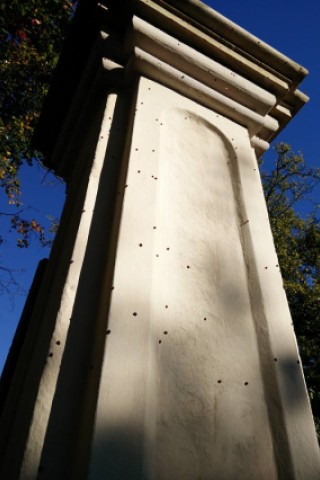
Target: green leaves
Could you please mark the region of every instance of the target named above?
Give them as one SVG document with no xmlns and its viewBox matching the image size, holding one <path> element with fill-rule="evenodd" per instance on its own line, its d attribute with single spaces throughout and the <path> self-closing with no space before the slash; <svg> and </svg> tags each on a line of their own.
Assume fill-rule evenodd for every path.
<svg viewBox="0 0 320 480">
<path fill-rule="evenodd" d="M 262 178 L 273 235 L 289 304 L 296 332 L 317 427 L 320 434 L 320 221 L 318 217 L 317 205 L 312 206 L 311 212 L 304 216 L 300 215 L 294 210 L 300 202 L 307 199 L 308 194 L 314 193 L 314 189 L 320 182 L 320 169 L 307 168 L 301 153 L 297 154 L 293 153 L 289 145 L 281 143 L 275 146 L 276 151 L 275 168 L 270 172 L 262 172 Z"/>
<path fill-rule="evenodd" d="M 29 0 L 25 2 L 18 0 L 0 1 L 0 75 L 1 79 L 0 92 L 0 184 L 7 196 L 9 204 L 21 208 L 21 194 L 19 174 L 21 165 L 25 163 L 31 164 L 42 159 L 41 153 L 31 148 L 31 141 L 48 87 L 62 47 L 66 30 L 73 12 L 75 2 L 63 0 Z M 31 231 L 38 234 L 39 241 L 43 244 L 44 239 L 40 230 L 29 221 L 25 220 L 24 227 L 17 227 L 18 223 L 17 216 L 13 216 L 12 228 L 19 233 L 18 247 L 27 247 Z"/>
</svg>

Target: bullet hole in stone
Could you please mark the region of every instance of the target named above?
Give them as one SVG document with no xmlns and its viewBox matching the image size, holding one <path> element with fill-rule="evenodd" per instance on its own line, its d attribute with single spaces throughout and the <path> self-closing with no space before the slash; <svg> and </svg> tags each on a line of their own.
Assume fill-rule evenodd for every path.
<svg viewBox="0 0 320 480">
<path fill-rule="evenodd" d="M 155 149 L 152 149 L 152 152 L 155 152 Z"/>
<path fill-rule="evenodd" d="M 266 267 L 265 265 L 265 269 L 268 269 L 267 265 Z"/>
<path fill-rule="evenodd" d="M 154 178 L 154 175 L 152 175 L 151 178 Z"/>
<path fill-rule="evenodd" d="M 142 171 L 138 170 L 137 173 L 140 174 L 141 172 Z"/>
<path fill-rule="evenodd" d="M 135 147 L 135 151 L 138 151 L 140 149 L 136 148 Z"/>
<path fill-rule="evenodd" d="M 159 254 L 156 254 L 156 257 L 159 257 Z"/>
<path fill-rule="evenodd" d="M 51 351 L 48 355 L 48 357 L 53 357 L 53 353 Z"/>
<path fill-rule="evenodd" d="M 249 383 L 250 382 L 244 382 L 244 384 L 246 387 Z"/>
<path fill-rule="evenodd" d="M 167 247 L 166 250 L 169 251 L 170 249 L 171 248 Z"/>
<path fill-rule="evenodd" d="M 109 120 L 111 120 L 111 117 L 108 117 Z"/>
<path fill-rule="evenodd" d="M 148 90 L 151 90 L 150 86 L 149 88 L 148 86 Z M 147 3 L 148 3 L 148 2 L 147 1 Z"/>
<path fill-rule="evenodd" d="M 111 330 L 107 330 L 106 333 L 106 335 L 109 335 L 111 332 Z"/>
<path fill-rule="evenodd" d="M 141 102 L 141 105 L 143 105 L 143 102 Z"/>
<path fill-rule="evenodd" d="M 115 287 L 113 286 L 111 286 L 111 290 L 114 290 Z"/>
<path fill-rule="evenodd" d="M 127 188 L 128 187 L 127 183 L 124 188 Z"/>
<path fill-rule="evenodd" d="M 190 269 L 190 266 L 188 264 L 186 268 L 189 269 Z"/>
<path fill-rule="evenodd" d="M 168 334 L 168 331 L 164 331 L 163 334 L 166 335 Z"/>
<path fill-rule="evenodd" d="M 205 316 L 203 320 L 206 321 L 207 319 Z"/>
<path fill-rule="evenodd" d="M 139 243 L 139 247 L 142 247 L 144 245 L 141 243 Z"/>
<path fill-rule="evenodd" d="M 276 266 L 277 267 L 279 267 L 278 263 Z"/>
<path fill-rule="evenodd" d="M 277 358 L 274 358 L 274 361 L 277 362 L 278 361 Z"/>
<path fill-rule="evenodd" d="M 160 123 L 161 127 L 163 124 L 164 123 Z"/>
<path fill-rule="evenodd" d="M 252 169 L 255 171 L 256 171 L 256 169 Z"/>
<path fill-rule="evenodd" d="M 75 261 L 72 260 L 70 260 L 70 264 L 71 264 Z"/>
<path fill-rule="evenodd" d="M 133 312 L 133 316 L 137 316 L 137 312 Z"/>
<path fill-rule="evenodd" d="M 159 178 L 155 177 L 153 178 L 156 180 Z"/>
<path fill-rule="evenodd" d="M 217 382 L 218 383 L 222 383 L 222 380 L 219 379 Z"/>
<path fill-rule="evenodd" d="M 161 342 L 163 341 L 159 340 L 159 344 L 163 343 Z"/>
<path fill-rule="evenodd" d="M 158 118 L 156 118 L 155 121 L 158 121 Z"/>
<path fill-rule="evenodd" d="M 184 79 L 186 77 L 183 75 L 182 74 L 181 79 Z"/>
<path fill-rule="evenodd" d="M 60 341 L 56 341 L 56 345 L 60 345 L 62 343 Z"/>
<path fill-rule="evenodd" d="M 101 136 L 99 137 L 102 139 L 105 137 Z"/>
<path fill-rule="evenodd" d="M 168 305 L 165 305 L 165 308 L 168 309 Z"/>
<path fill-rule="evenodd" d="M 297 360 L 297 364 L 300 364 L 300 362 L 301 361 Z"/>
<path fill-rule="evenodd" d="M 153 229 L 156 229 L 158 227 L 154 226 L 153 225 Z"/>
</svg>

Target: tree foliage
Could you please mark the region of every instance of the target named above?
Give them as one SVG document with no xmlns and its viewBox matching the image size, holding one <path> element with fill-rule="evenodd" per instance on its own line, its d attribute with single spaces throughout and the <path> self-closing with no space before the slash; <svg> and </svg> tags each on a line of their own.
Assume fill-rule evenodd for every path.
<svg viewBox="0 0 320 480">
<path fill-rule="evenodd" d="M 72 15 L 75 2 L 63 0 L 29 0 L 25 3 L 19 0 L 1 1 L 0 6 L 0 106 L 0 185 L 7 196 L 9 204 L 19 208 L 12 213 L 12 229 L 18 233 L 18 247 L 28 247 L 31 233 L 36 235 L 42 244 L 46 244 L 47 240 L 43 228 L 35 218 L 24 218 L 21 199 L 21 190 L 20 169 L 23 162 L 30 164 L 34 161 L 42 161 L 41 153 L 34 150 L 30 147 L 32 137 L 51 78 L 61 50 L 66 29 Z"/>
<path fill-rule="evenodd" d="M 279 143 L 275 148 L 276 152 L 275 165 L 271 172 L 262 172 L 262 178 L 269 215 L 287 296 L 297 337 L 317 428 L 320 435 L 320 276 L 320 222 L 317 214 L 319 206 L 305 203 L 309 194 L 313 193 L 320 181 L 320 169 L 306 167 L 302 154 L 296 154 L 291 151 L 290 146 L 284 143 Z M 299 211 L 307 210 L 308 214 L 302 215 L 297 213 L 297 206 Z"/>
</svg>

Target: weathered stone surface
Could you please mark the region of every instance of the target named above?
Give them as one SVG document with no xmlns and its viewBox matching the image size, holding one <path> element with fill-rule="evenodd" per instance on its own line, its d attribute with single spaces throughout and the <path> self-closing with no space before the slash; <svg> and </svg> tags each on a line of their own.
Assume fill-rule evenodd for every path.
<svg viewBox="0 0 320 480">
<path fill-rule="evenodd" d="M 134 0 L 123 6 L 124 16 L 113 2 L 103 2 L 103 27 L 92 41 L 73 98 L 50 119 L 50 107 L 44 117 L 46 132 L 42 139 L 52 146 L 48 162 L 71 183 L 60 228 L 19 357 L 0 420 L 0 477 L 14 480 L 59 479 L 87 480 L 114 479 L 146 480 L 277 479 L 315 480 L 320 478 L 319 453 L 308 397 L 268 220 L 256 158 L 307 99 L 296 87 L 307 71 L 199 2 L 188 0 L 177 11 L 177 1 Z M 63 80 L 55 96 L 64 99 Z"/>
</svg>

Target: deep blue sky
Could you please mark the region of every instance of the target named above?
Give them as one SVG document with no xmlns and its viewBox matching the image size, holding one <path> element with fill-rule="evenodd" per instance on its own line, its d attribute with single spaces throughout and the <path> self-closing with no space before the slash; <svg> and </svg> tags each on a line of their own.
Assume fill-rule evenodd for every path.
<svg viewBox="0 0 320 480">
<path fill-rule="evenodd" d="M 309 166 L 319 166 L 318 156 L 320 149 L 320 27 L 320 0 L 306 0 L 302 2 L 295 0 L 270 0 L 266 2 L 255 0 L 208 0 L 206 3 L 225 16 L 308 69 L 310 73 L 301 86 L 301 90 L 310 96 L 311 100 L 298 114 L 277 139 L 289 143 L 295 151 L 301 150 Z M 64 198 L 64 188 L 58 180 L 52 183 L 48 177 L 43 181 L 43 173 L 37 168 L 25 167 L 23 171 L 24 206 L 31 205 L 37 209 L 34 214 L 39 219 L 39 210 L 45 219 L 46 214 L 59 214 Z M 34 242 L 28 250 L 20 251 L 15 247 L 14 238 L 8 237 L 5 218 L 1 217 L 0 233 L 8 239 L 1 247 L 0 266 L 10 266 L 18 271 L 14 273 L 26 292 L 27 291 L 38 261 L 49 253 Z M 26 295 L 21 292 L 13 297 L 13 302 L 5 295 L 0 295 L 0 371 L 1 371 Z M 0 192 L 1 211 L 10 211 L 5 198 Z M 267 163 L 271 164 L 273 155 L 271 148 L 266 157 Z M 33 211 L 29 209 L 29 215 L 33 215 Z"/>
</svg>

